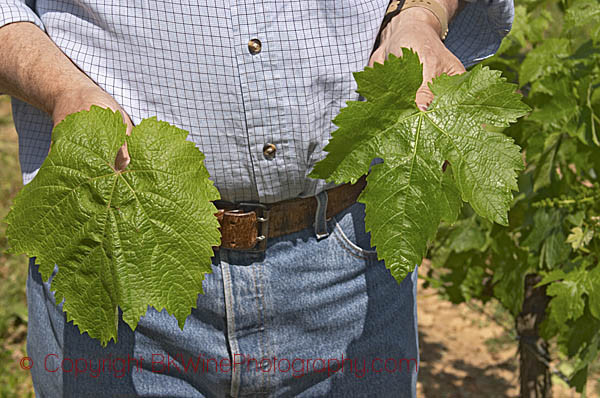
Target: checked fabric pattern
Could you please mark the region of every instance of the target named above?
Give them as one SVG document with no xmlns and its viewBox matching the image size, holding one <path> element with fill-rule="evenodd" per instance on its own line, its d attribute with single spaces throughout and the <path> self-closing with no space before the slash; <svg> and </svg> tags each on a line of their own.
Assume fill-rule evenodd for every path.
<svg viewBox="0 0 600 398">
<path fill-rule="evenodd" d="M 206 165 L 224 200 L 273 202 L 295 197 L 311 196 L 332 186 L 306 177 L 314 164 L 326 155 L 322 150 L 335 127 L 331 122 L 346 101 L 359 99 L 352 74 L 366 66 L 389 0 L 304 0 L 293 2 L 274 0 L 207 0 L 196 2 L 177 0 L 0 0 L 0 26 L 13 22 L 28 21 L 43 29 L 74 63 L 120 103 L 137 125 L 143 118 L 155 116 L 191 132 L 189 137 L 206 155 Z M 446 45 L 467 67 L 492 55 L 510 29 L 514 13 L 512 0 L 479 0 L 468 5 L 451 23 Z M 48 153 L 52 124 L 48 116 L 27 104 L 13 100 L 14 121 L 19 135 L 19 153 L 24 182 L 32 180 Z"/>
</svg>

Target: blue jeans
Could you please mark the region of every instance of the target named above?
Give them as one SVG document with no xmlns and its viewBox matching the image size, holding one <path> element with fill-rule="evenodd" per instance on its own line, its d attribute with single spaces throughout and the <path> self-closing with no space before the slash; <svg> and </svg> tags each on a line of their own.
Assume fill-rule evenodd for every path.
<svg viewBox="0 0 600 398">
<path fill-rule="evenodd" d="M 318 212 L 316 227 L 270 240 L 264 254 L 219 250 L 213 258 L 211 272 L 203 283 L 205 294 L 200 296 L 182 331 L 173 316 L 150 308 L 134 332 L 120 320 L 117 343 L 111 343 L 105 348 L 65 320 L 61 304 L 57 308 L 48 284 L 43 282 L 32 260 L 27 287 L 29 311 L 28 354 L 33 361 L 32 376 L 37 397 L 347 397 L 415 397 L 418 356 L 416 309 L 416 270 L 400 284 L 395 281 L 369 245 L 369 236 L 364 229 L 364 206 L 358 202 L 327 222 L 322 211 Z M 316 238 L 315 230 L 322 232 L 326 226 L 329 236 Z"/>
</svg>

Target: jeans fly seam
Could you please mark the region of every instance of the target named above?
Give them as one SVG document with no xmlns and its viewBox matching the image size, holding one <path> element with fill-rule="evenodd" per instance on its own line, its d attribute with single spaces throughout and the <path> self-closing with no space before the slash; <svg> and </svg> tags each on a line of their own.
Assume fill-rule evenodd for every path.
<svg viewBox="0 0 600 398">
<path fill-rule="evenodd" d="M 259 271 L 259 288 L 260 292 L 259 292 L 262 303 L 261 319 L 263 328 L 262 333 L 264 337 L 265 345 L 265 351 L 268 357 L 272 357 L 271 354 L 271 346 L 269 340 L 269 335 L 267 329 L 266 323 L 267 315 L 266 316 L 267 310 L 265 296 L 265 292 L 264 285 L 265 287 L 264 278 L 264 273 L 261 268 Z M 271 382 L 271 377 L 270 372 L 267 372 L 267 387 Z"/>
<path fill-rule="evenodd" d="M 263 335 L 260 331 L 262 325 L 259 323 L 262 323 L 260 312 L 261 311 L 260 306 L 260 301 L 258 298 L 259 292 L 257 280 L 256 275 L 256 265 L 254 264 L 250 267 L 252 267 L 252 280 L 254 285 L 255 297 L 258 315 L 259 324 L 257 329 L 258 329 L 259 336 L 258 340 L 259 340 L 260 351 L 258 357 L 264 353 Z M 265 385 L 265 376 L 263 371 L 261 377 L 261 389 L 264 389 Z M 257 365 L 260 369 L 260 362 L 258 362 Z"/>
</svg>

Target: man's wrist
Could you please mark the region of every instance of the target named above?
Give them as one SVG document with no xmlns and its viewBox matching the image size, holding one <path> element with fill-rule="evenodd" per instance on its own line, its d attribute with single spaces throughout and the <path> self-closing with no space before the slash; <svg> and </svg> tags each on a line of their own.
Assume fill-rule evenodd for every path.
<svg viewBox="0 0 600 398">
<path fill-rule="evenodd" d="M 387 14 L 389 14 L 387 21 L 389 25 L 393 24 L 397 26 L 401 20 L 403 24 L 416 21 L 425 24 L 433 29 L 443 41 L 446 35 L 449 23 L 460 9 L 460 7 L 464 0 L 432 0 L 436 4 L 426 3 L 429 5 L 421 4 L 423 2 L 407 1 L 391 2 Z M 384 29 L 386 24 L 384 19 Z"/>
<path fill-rule="evenodd" d="M 419 7 L 412 7 L 404 10 L 393 18 L 391 20 L 389 24 L 394 26 L 417 22 L 433 29 L 436 33 L 436 35 L 441 37 L 442 33 L 442 27 L 438 19 L 433 12 L 427 9 Z"/>
<path fill-rule="evenodd" d="M 454 18 L 457 13 L 459 9 L 459 5 L 464 1 L 460 0 L 433 0 L 438 2 L 446 11 L 448 19 L 448 23 L 449 22 Z"/>
</svg>

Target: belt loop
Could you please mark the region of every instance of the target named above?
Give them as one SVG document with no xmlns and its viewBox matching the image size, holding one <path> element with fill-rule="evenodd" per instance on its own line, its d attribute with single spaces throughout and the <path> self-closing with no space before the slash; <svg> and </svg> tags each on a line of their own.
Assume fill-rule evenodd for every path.
<svg viewBox="0 0 600 398">
<path fill-rule="evenodd" d="M 317 203 L 317 209 L 315 215 L 314 227 L 315 233 L 317 240 L 323 239 L 329 235 L 327 228 L 327 222 L 326 218 L 328 197 L 326 189 L 315 196 Z"/>
</svg>

